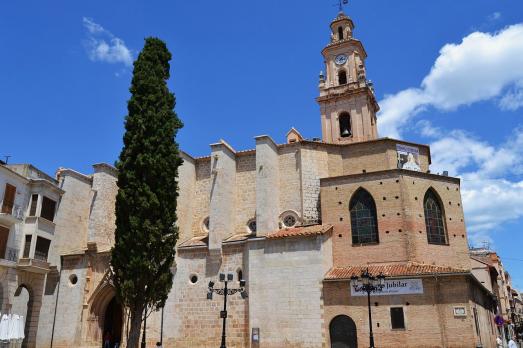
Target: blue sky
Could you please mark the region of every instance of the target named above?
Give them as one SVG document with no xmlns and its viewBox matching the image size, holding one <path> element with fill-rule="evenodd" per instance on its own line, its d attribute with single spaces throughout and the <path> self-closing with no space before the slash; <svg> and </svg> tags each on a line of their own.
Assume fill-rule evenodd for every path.
<svg viewBox="0 0 523 348">
<path fill-rule="evenodd" d="M 29 162 L 52 174 L 59 167 L 69 167 L 89 174 L 93 163 L 115 161 L 120 150 L 132 62 L 143 45 L 144 37 L 153 35 L 164 39 L 173 54 L 171 86 L 177 97 L 176 110 L 185 124 L 177 138 L 183 149 L 195 156 L 209 154 L 209 145 L 222 137 L 238 150 L 253 147 L 255 135 L 268 134 L 281 143 L 286 132 L 293 125 L 309 138 L 321 136 L 319 110 L 316 103 L 318 74 L 323 67 L 320 51 L 329 40 L 329 24 L 338 12 L 333 1 L 137 1 L 55 1 L 51 2 L 33 1 L 1 2 L 0 7 L 0 91 L 2 131 L 0 138 L 0 156 L 11 155 L 11 162 Z M 446 170 L 462 178 L 464 205 L 469 233 L 474 244 L 487 239 L 503 256 L 518 286 L 523 287 L 523 256 L 520 251 L 523 241 L 523 2 L 515 0 L 456 0 L 419 1 L 353 0 L 345 10 L 356 24 L 355 37 L 362 40 L 368 54 L 367 65 L 368 78 L 373 79 L 382 110 L 378 121 L 380 134 L 431 144 L 435 172 Z"/>
</svg>

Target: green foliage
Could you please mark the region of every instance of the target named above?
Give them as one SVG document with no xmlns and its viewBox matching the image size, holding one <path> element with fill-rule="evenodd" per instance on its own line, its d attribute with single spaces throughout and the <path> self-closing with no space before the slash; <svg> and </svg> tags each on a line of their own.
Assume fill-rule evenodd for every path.
<svg viewBox="0 0 523 348">
<path fill-rule="evenodd" d="M 130 89 L 131 97 L 128 103 L 128 114 L 125 120 L 124 146 L 117 163 L 119 189 L 116 200 L 116 221 L 115 244 L 112 250 L 111 261 L 117 293 L 123 304 L 139 315 L 145 305 L 155 309 L 163 307 L 172 286 L 173 275 L 170 270 L 173 264 L 178 231 L 176 225 L 177 184 L 178 168 L 182 162 L 175 139 L 177 132 L 183 125 L 174 111 L 175 98 L 168 88 L 166 82 L 169 77 L 171 55 L 164 42 L 156 38 L 147 38 L 143 49 L 134 63 L 133 77 Z"/>
</svg>

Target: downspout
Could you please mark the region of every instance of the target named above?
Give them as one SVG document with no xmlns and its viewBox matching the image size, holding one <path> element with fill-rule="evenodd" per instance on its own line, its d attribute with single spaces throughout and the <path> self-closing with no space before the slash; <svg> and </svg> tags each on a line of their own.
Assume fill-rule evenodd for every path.
<svg viewBox="0 0 523 348">
<path fill-rule="evenodd" d="M 435 283 L 434 288 L 435 286 L 434 297 L 434 304 L 435 304 L 438 316 L 438 320 L 440 328 L 440 334 L 442 347 L 447 347 L 446 340 L 446 330 L 444 320 L 441 311 L 439 303 L 440 303 L 440 287 L 439 280 L 437 274 L 435 274 L 434 277 Z"/>
<path fill-rule="evenodd" d="M 60 255 L 60 269 L 58 282 L 57 287 L 57 292 L 55 304 L 53 320 L 52 331 L 51 339 L 50 348 L 54 347 L 53 346 L 54 335 L 56 318 L 57 310 L 57 306 L 59 298 L 60 285 L 61 281 L 61 277 L 63 266 L 63 257 L 64 256 Z"/>
</svg>

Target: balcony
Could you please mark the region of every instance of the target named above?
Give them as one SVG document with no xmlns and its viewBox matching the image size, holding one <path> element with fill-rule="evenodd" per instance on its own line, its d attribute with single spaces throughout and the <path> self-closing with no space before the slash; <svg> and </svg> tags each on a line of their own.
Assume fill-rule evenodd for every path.
<svg viewBox="0 0 523 348">
<path fill-rule="evenodd" d="M 19 270 L 31 272 L 36 273 L 45 274 L 49 272 L 50 268 L 50 264 L 46 261 L 35 258 L 34 259 L 26 258 L 20 258 L 18 261 L 17 267 Z"/>
<path fill-rule="evenodd" d="M 43 235 L 54 235 L 55 227 L 55 223 L 46 219 L 42 217 L 34 216 L 27 216 L 25 220 L 25 234 L 31 234 L 36 233 L 41 234 L 43 231 Z"/>
<path fill-rule="evenodd" d="M 1 222 L 10 226 L 17 223 L 22 222 L 23 218 L 23 211 L 20 205 L 6 205 L 4 202 L 0 210 L 0 222 Z"/>
</svg>

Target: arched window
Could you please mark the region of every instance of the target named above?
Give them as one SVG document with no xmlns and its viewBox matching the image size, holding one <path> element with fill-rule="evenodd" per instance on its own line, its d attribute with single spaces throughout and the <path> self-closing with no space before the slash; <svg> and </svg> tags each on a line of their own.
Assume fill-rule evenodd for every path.
<svg viewBox="0 0 523 348">
<path fill-rule="evenodd" d="M 435 191 L 433 189 L 429 189 L 425 195 L 424 200 L 424 209 L 425 219 L 427 234 L 428 243 L 433 244 L 438 244 L 442 245 L 447 244 L 447 239 L 443 207 L 439 198 Z"/>
<path fill-rule="evenodd" d="M 339 85 L 343 85 L 347 84 L 347 75 L 345 70 L 340 70 L 338 73 L 338 81 Z"/>
<path fill-rule="evenodd" d="M 339 125 L 340 137 L 349 137 L 352 135 L 350 114 L 346 113 L 342 113 L 339 117 Z"/>
<path fill-rule="evenodd" d="M 352 240 L 353 244 L 378 243 L 379 241 L 377 223 L 376 205 L 370 193 L 361 188 L 352 196 L 349 206 L 351 219 L 352 235 Z"/>
<path fill-rule="evenodd" d="M 338 38 L 339 40 L 343 40 L 344 39 L 343 36 L 343 29 L 340 25 L 340 27 L 338 27 Z"/>
</svg>

